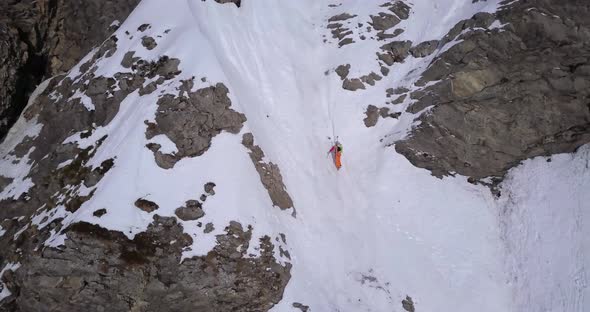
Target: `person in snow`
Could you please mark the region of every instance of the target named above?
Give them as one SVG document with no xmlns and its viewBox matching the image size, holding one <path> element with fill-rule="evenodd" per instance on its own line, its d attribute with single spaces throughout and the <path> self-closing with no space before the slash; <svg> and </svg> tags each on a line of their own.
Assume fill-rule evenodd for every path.
<svg viewBox="0 0 590 312">
<path fill-rule="evenodd" d="M 333 155 L 334 162 L 337 169 L 339 170 L 341 166 L 341 158 L 342 152 L 343 150 L 342 145 L 340 142 L 336 141 L 334 145 L 331 148 L 328 153 L 332 153 Z"/>
</svg>

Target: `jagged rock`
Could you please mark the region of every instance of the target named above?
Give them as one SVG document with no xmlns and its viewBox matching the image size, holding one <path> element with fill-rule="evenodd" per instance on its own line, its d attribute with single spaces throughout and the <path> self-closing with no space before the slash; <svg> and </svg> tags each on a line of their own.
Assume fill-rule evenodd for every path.
<svg viewBox="0 0 590 312">
<path fill-rule="evenodd" d="M 306 312 L 310 311 L 310 310 L 309 306 L 301 304 L 302 303 L 294 302 L 292 305 L 293 307 L 298 309 L 302 312 Z"/>
<path fill-rule="evenodd" d="M 214 186 L 215 188 L 216 184 L 212 182 L 209 182 L 205 184 L 204 187 L 205 192 L 210 195 L 215 195 Z"/>
<path fill-rule="evenodd" d="M 197 220 L 205 215 L 204 211 L 202 210 L 202 206 L 200 202 L 195 200 L 186 201 L 185 206 L 177 208 L 175 211 L 176 216 L 181 220 L 186 221 Z"/>
<path fill-rule="evenodd" d="M 393 88 L 389 88 L 387 89 L 386 90 L 386 97 L 390 98 L 388 97 L 390 97 L 394 94 L 394 90 Z"/>
<path fill-rule="evenodd" d="M 178 96 L 167 94 L 161 97 L 157 102 L 159 109 L 156 115 L 156 122 L 145 131 L 148 139 L 159 134 L 164 134 L 172 140 L 179 151 L 173 155 L 164 156 L 164 154 L 160 154 L 160 161 L 156 160 L 159 166 L 166 169 L 184 157 L 194 157 L 202 155 L 209 147 L 211 143 L 211 139 L 222 131 L 227 131 L 235 134 L 239 132 L 247 118 L 242 114 L 234 111 L 230 108 L 231 102 L 227 95 L 228 90 L 222 83 L 216 85 L 190 92 L 186 95 Z M 158 151 L 154 155 L 158 158 Z"/>
<path fill-rule="evenodd" d="M 408 88 L 403 87 L 399 87 L 393 90 L 393 94 L 399 95 L 400 94 L 406 93 L 410 91 Z"/>
<path fill-rule="evenodd" d="M 426 41 L 419 44 L 409 49 L 411 55 L 417 58 L 419 58 L 427 56 L 431 54 L 437 49 L 439 42 L 438 40 L 433 40 L 429 41 Z"/>
<path fill-rule="evenodd" d="M 388 75 L 390 71 L 389 68 L 385 67 L 386 66 L 381 66 L 380 71 L 383 76 L 387 76 Z"/>
<path fill-rule="evenodd" d="M 411 8 L 402 1 L 397 0 L 389 8 L 389 10 L 396 14 L 400 19 L 405 20 L 409 18 Z"/>
<path fill-rule="evenodd" d="M 381 49 L 387 52 L 383 57 L 383 54 L 378 54 L 380 59 L 388 65 L 390 66 L 397 62 L 403 62 L 408 55 L 412 45 L 412 41 L 395 41 L 381 46 Z"/>
<path fill-rule="evenodd" d="M 141 59 L 138 57 L 134 57 L 135 53 L 135 51 L 130 51 L 125 54 L 121 63 L 121 65 L 125 68 L 131 68 L 133 65 L 134 64 Z"/>
<path fill-rule="evenodd" d="M 371 25 L 372 25 L 374 29 L 384 31 L 394 27 L 395 26 L 400 23 L 400 19 L 394 15 L 386 13 L 381 12 L 376 16 L 372 15 L 370 16 L 372 21 Z"/>
<path fill-rule="evenodd" d="M 223 4 L 227 3 L 231 3 L 235 4 L 238 8 L 241 6 L 241 0 L 214 0 L 218 3 Z"/>
<path fill-rule="evenodd" d="M 357 78 L 349 79 L 348 78 L 343 81 L 343 86 L 342 84 L 343 89 L 351 91 L 355 91 L 359 89 L 365 89 L 365 87 L 361 80 Z"/>
<path fill-rule="evenodd" d="M 402 300 L 402 308 L 408 312 L 415 312 L 414 302 L 410 296 L 406 296 L 406 298 Z"/>
<path fill-rule="evenodd" d="M 379 117 L 379 110 L 376 106 L 372 105 L 369 105 L 365 113 L 367 117 L 363 120 L 366 127 L 372 127 L 376 125 Z"/>
<path fill-rule="evenodd" d="M 203 233 L 207 234 L 212 232 L 216 229 L 215 228 L 213 223 L 207 223 L 205 226 L 205 230 L 204 228 Z"/>
<path fill-rule="evenodd" d="M 399 104 L 403 103 L 405 99 L 407 96 L 408 95 L 404 94 L 398 97 L 390 103 L 393 104 Z"/>
<path fill-rule="evenodd" d="M 111 1 L 89 0 L 81 6 L 77 0 L 59 0 L 57 1 L 0 1 L 0 8 L 0 50 L 0 58 L 3 62 L 0 66 L 0 140 L 2 140 L 10 127 L 16 120 L 25 106 L 31 93 L 44 77 L 50 77 L 68 71 L 87 53 L 96 45 L 100 44 L 114 29 L 110 26 L 113 21 L 123 21 L 140 0 Z"/>
<path fill-rule="evenodd" d="M 502 30 L 486 31 L 479 29 L 491 25 L 493 15 L 481 13 L 456 25 L 445 38 L 452 41 L 460 32 L 462 41 L 437 57 L 436 61 L 425 71 L 418 85 L 424 86 L 431 81 L 441 81 L 412 94 L 416 101 L 408 111 L 415 112 L 430 106 L 430 112 L 419 117 L 420 123 L 406 140 L 396 143 L 396 150 L 407 157 L 414 165 L 431 170 L 434 175 L 441 176 L 452 172 L 478 179 L 489 176 L 503 177 L 510 168 L 527 158 L 575 151 L 579 146 L 590 142 L 590 112 L 588 105 L 590 78 L 577 69 L 588 64 L 590 60 L 590 31 L 579 31 L 590 28 L 590 23 L 585 14 L 590 8 L 590 4 L 547 1 L 535 3 L 515 2 L 496 13 L 500 23 L 509 25 Z M 563 17 L 570 22 L 542 13 L 544 11 Z"/>
<path fill-rule="evenodd" d="M 351 65 L 349 64 L 345 64 L 347 65 L 339 65 L 336 69 L 335 71 L 341 79 L 342 80 L 346 79 L 349 73 L 349 72 Z"/>
<path fill-rule="evenodd" d="M 445 35 L 441 41 L 441 46 L 456 39 L 462 33 L 469 29 L 485 29 L 489 28 L 496 19 L 496 15 L 490 13 L 484 12 L 480 12 L 475 14 L 472 18 L 465 20 L 459 22 Z"/>
<path fill-rule="evenodd" d="M 151 25 L 147 23 L 143 23 L 145 24 L 140 25 L 137 30 L 141 32 L 143 32 L 152 27 L 151 26 Z"/>
<path fill-rule="evenodd" d="M 346 38 L 342 40 L 338 43 L 339 47 L 341 47 L 345 45 L 354 43 L 354 40 L 351 38 Z"/>
<path fill-rule="evenodd" d="M 154 38 L 148 36 L 144 36 L 143 38 L 142 36 L 142 44 L 145 48 L 149 50 L 153 50 L 157 45 L 157 44 Z"/>
<path fill-rule="evenodd" d="M 263 162 L 264 157 L 264 153 L 260 147 L 254 144 L 254 136 L 250 133 L 245 133 L 242 138 L 242 144 L 250 150 L 250 157 L 260 177 L 261 182 L 266 189 L 274 205 L 282 209 L 286 209 L 293 208 L 293 202 L 283 182 L 279 167 L 275 164 L 271 162 L 267 163 Z"/>
<path fill-rule="evenodd" d="M 150 213 L 158 209 L 159 207 L 157 204 L 151 201 L 140 198 L 135 201 L 135 206 L 140 209 L 146 212 Z"/>
<path fill-rule="evenodd" d="M 93 212 L 93 216 L 101 218 L 99 217 L 101 217 L 108 212 L 107 211 L 107 210 L 103 208 L 102 208 L 100 209 L 99 209 Z"/>
<path fill-rule="evenodd" d="M 365 113 L 366 116 L 363 121 L 366 127 L 372 127 L 376 125 L 378 121 L 379 117 L 384 118 L 398 118 L 401 114 L 400 112 L 390 113 L 390 109 L 386 107 L 379 108 L 373 105 L 369 105 Z"/>
<path fill-rule="evenodd" d="M 375 85 L 375 81 L 378 81 L 382 79 L 382 77 L 377 74 L 373 72 L 372 71 L 369 75 L 365 75 L 360 77 L 361 81 L 370 85 L 373 86 Z"/>
<path fill-rule="evenodd" d="M 191 236 L 183 233 L 182 226 L 174 219 L 156 216 L 146 232 L 139 233 L 131 241 L 121 232 L 109 231 L 96 225 L 85 223 L 76 223 L 66 228 L 67 238 L 62 249 L 41 248 L 21 262 L 22 266 L 12 277 L 9 286 L 12 292 L 19 294 L 12 302 L 13 311 L 191 311 L 199 310 L 218 311 L 266 311 L 281 300 L 283 290 L 290 278 L 290 264 L 280 266 L 273 254 L 273 246 L 268 237 L 260 239 L 260 257 L 247 257 L 246 252 L 252 239 L 252 228 L 244 229 L 241 224 L 233 221 L 225 229 L 225 234 L 216 236 L 217 244 L 207 255 L 181 260 L 182 250 L 192 244 Z M 27 247 L 33 243 L 33 238 L 24 237 L 22 244 Z"/>
<path fill-rule="evenodd" d="M 329 22 L 343 21 L 357 16 L 358 15 L 351 15 L 347 13 L 343 13 L 341 14 L 340 14 L 333 16 L 328 19 L 328 23 Z"/>
</svg>

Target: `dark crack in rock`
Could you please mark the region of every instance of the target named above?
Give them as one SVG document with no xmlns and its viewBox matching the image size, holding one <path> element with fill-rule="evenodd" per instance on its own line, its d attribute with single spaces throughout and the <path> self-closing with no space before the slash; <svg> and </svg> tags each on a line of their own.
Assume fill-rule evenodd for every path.
<svg viewBox="0 0 590 312">
<path fill-rule="evenodd" d="M 145 136 L 149 139 L 158 134 L 165 134 L 176 145 L 178 152 L 172 155 L 159 152 L 159 147 L 152 145 L 157 164 L 164 169 L 172 168 L 176 162 L 185 157 L 194 157 L 202 155 L 210 146 L 212 138 L 223 131 L 235 134 L 239 133 L 246 119 L 244 115 L 231 109 L 231 101 L 227 95 L 228 91 L 224 84 L 219 83 L 214 86 L 200 89 L 194 92 L 187 91 L 179 95 L 166 94 L 159 99 L 157 103 L 159 108 L 156 114 L 156 122 L 148 124 Z M 192 86 L 194 81 L 188 82 Z"/>
<path fill-rule="evenodd" d="M 250 132 L 243 135 L 242 144 L 250 150 L 250 157 L 260 177 L 261 182 L 266 189 L 274 206 L 276 206 L 283 210 L 291 208 L 294 208 L 292 199 L 286 189 L 279 167 L 275 164 L 271 162 L 267 163 L 263 162 L 263 158 L 265 157 L 264 153 L 260 147 L 254 144 L 254 137 Z"/>
<path fill-rule="evenodd" d="M 432 106 L 430 112 L 419 117 L 420 125 L 414 129 L 408 139 L 396 143 L 396 150 L 407 157 L 414 165 L 431 170 L 434 175 L 441 176 L 454 172 L 478 180 L 487 176 L 503 177 L 507 171 L 525 159 L 537 156 L 574 152 L 579 146 L 590 142 L 590 77 L 584 69 L 590 65 L 590 21 L 587 17 L 590 4 L 583 1 L 568 2 L 549 0 L 545 1 L 519 1 L 503 7 L 496 14 L 500 24 L 508 24 L 502 29 L 487 30 L 496 17 L 488 13 L 479 13 L 470 19 L 458 23 L 443 40 L 443 44 L 458 38 L 462 41 L 437 57 L 416 85 L 422 86 L 431 81 L 441 81 L 410 95 L 418 101 L 409 110 L 413 112 Z"/>
</svg>

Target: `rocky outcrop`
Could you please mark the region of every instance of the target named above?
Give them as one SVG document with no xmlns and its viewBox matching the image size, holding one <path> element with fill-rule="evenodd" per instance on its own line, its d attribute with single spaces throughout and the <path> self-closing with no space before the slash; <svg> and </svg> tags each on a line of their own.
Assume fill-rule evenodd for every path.
<svg viewBox="0 0 590 312">
<path fill-rule="evenodd" d="M 236 5 L 238 7 L 242 6 L 241 5 L 241 0 L 214 0 L 218 3 L 223 4 L 228 3 L 232 3 Z"/>
<path fill-rule="evenodd" d="M 587 17 L 590 7 L 586 1 L 531 0 L 514 2 L 510 1 L 495 16 L 482 12 L 456 25 L 443 40 L 443 44 L 459 39 L 463 40 L 437 57 L 417 85 L 424 86 L 429 82 L 441 81 L 411 94 L 415 102 L 408 111 L 417 112 L 431 106 L 430 113 L 420 116 L 420 123 L 406 140 L 396 143 L 396 150 L 406 156 L 414 165 L 431 170 L 437 177 L 454 172 L 477 179 L 489 176 L 503 177 L 507 170 L 526 158 L 557 153 L 571 152 L 583 144 L 590 142 L 590 21 Z M 496 17 L 504 27 L 487 31 Z"/>
<path fill-rule="evenodd" d="M 25 258 L 20 270 L 3 277 L 12 292 L 20 294 L 1 307 L 8 311 L 220 311 L 267 311 L 282 298 L 282 292 L 290 277 L 290 265 L 279 265 L 273 255 L 273 245 L 267 236 L 259 241 L 260 256 L 253 257 L 246 255 L 252 235 L 252 227 L 244 229 L 241 224 L 233 221 L 225 228 L 225 234 L 216 235 L 217 244 L 207 255 L 181 260 L 182 250 L 192 243 L 191 237 L 183 232 L 182 227 L 174 218 L 166 218 L 155 215 L 147 231 L 130 239 L 121 233 L 107 230 L 98 226 L 86 223 L 76 223 L 66 228 L 67 238 L 62 249 L 44 248 Z M 23 246 L 34 243 L 34 238 L 27 237 L 22 242 Z"/>
<path fill-rule="evenodd" d="M 86 1 L 82 4 L 78 1 L 71 0 L 39 1 L 26 0 L 22 1 L 9 0 L 0 2 L 0 61 L 0 121 L 0 140 L 2 140 L 10 127 L 17 119 L 27 102 L 30 92 L 44 79 L 69 70 L 89 51 L 108 37 L 116 28 L 119 22 L 123 22 L 140 0 L 103 1 L 97 0 Z"/>
<path fill-rule="evenodd" d="M 209 148 L 213 137 L 223 131 L 237 134 L 246 120 L 246 116 L 231 109 L 231 102 L 228 96 L 228 89 L 221 83 L 191 92 L 194 81 L 190 80 L 184 82 L 179 95 L 168 94 L 158 100 L 159 109 L 154 123 L 147 122 L 146 138 L 150 139 L 158 134 L 164 134 L 174 143 L 179 152 L 172 154 L 164 154 L 159 151 L 160 147 L 151 143 L 148 148 L 154 152 L 156 163 L 164 169 L 172 168 L 176 162 L 185 157 L 193 157 L 201 155 Z"/>
<path fill-rule="evenodd" d="M 112 217 L 113 210 L 122 209 L 106 205 L 87 211 L 82 206 L 89 201 L 118 163 L 117 157 L 102 159 L 97 152 L 110 137 L 102 132 L 117 116 L 121 104 L 130 94 L 152 95 L 152 106 L 162 99 L 154 120 L 146 122 L 146 133 L 166 135 L 179 148 L 173 161 L 181 157 L 195 157 L 205 151 L 212 137 L 222 131 L 238 133 L 245 119 L 243 115 L 232 110 L 225 86 L 218 84 L 193 91 L 193 80 L 180 81 L 179 60 L 165 56 L 149 61 L 136 57 L 134 52 L 128 52 L 118 60 L 113 60 L 120 39 L 112 35 L 80 67 L 80 71 L 70 76 L 59 75 L 49 81 L 46 88 L 25 111 L 19 122 L 27 122 L 29 127 L 38 126 L 39 133 L 23 137 L 13 150 L 3 157 L 2 161 L 31 168 L 25 177 L 4 177 L 0 172 L 0 192 L 12 187 L 16 180 L 30 179 L 31 185 L 27 192 L 0 200 L 1 249 L 0 266 L 13 265 L 1 275 L 0 291 L 5 288 L 12 294 L 0 301 L 0 311 L 165 311 L 267 311 L 281 299 L 285 287 L 290 278 L 290 263 L 279 263 L 278 257 L 288 257 L 288 252 L 283 250 L 285 242 L 275 251 L 270 236 L 252 237 L 253 228 L 239 223 L 219 224 L 208 223 L 194 235 L 215 235 L 216 246 L 204 256 L 183 258 L 183 252 L 191 249 L 193 238 L 184 232 L 183 223 L 202 228 L 201 218 L 205 216 L 203 201 L 216 194 L 215 183 L 208 181 L 196 195 L 201 200 L 191 199 L 165 217 L 157 214 L 166 210 L 157 203 L 142 197 L 128 203 L 143 219 L 152 220 L 146 231 L 129 238 L 128 234 L 109 230 L 93 224 L 67 219 L 76 213 L 86 212 L 98 220 Z M 120 63 L 125 71 L 102 77 L 96 73 L 102 62 Z M 165 83 L 178 86 L 167 90 L 176 94 L 152 93 Z M 258 255 L 246 254 L 251 244 Z M 78 139 L 87 141 L 86 148 L 75 143 Z M 187 116 L 182 125 L 178 111 Z M 226 233 L 212 233 L 216 227 Z M 174 108 L 165 105 L 174 102 Z"/>
<path fill-rule="evenodd" d="M 254 144 L 254 137 L 250 132 L 243 135 L 242 144 L 251 151 L 249 155 L 260 177 L 261 182 L 266 189 L 270 197 L 273 204 L 281 209 L 286 209 L 293 208 L 293 202 L 284 184 L 280 169 L 277 165 L 271 162 L 266 163 L 263 160 L 265 156 L 263 151 L 259 146 Z"/>
</svg>

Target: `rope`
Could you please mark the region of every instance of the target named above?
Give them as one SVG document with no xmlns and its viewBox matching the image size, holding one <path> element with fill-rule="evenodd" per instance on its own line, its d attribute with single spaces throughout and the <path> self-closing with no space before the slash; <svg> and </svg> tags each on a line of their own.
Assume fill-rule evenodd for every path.
<svg viewBox="0 0 590 312">
<path fill-rule="evenodd" d="M 330 84 L 328 84 L 328 88 L 327 95 L 326 95 L 328 103 L 327 102 L 328 108 L 328 116 L 330 120 L 331 124 L 332 136 L 331 138 L 335 146 L 337 139 L 334 118 L 332 112 L 332 106 L 333 104 L 331 98 L 331 88 Z"/>
</svg>

